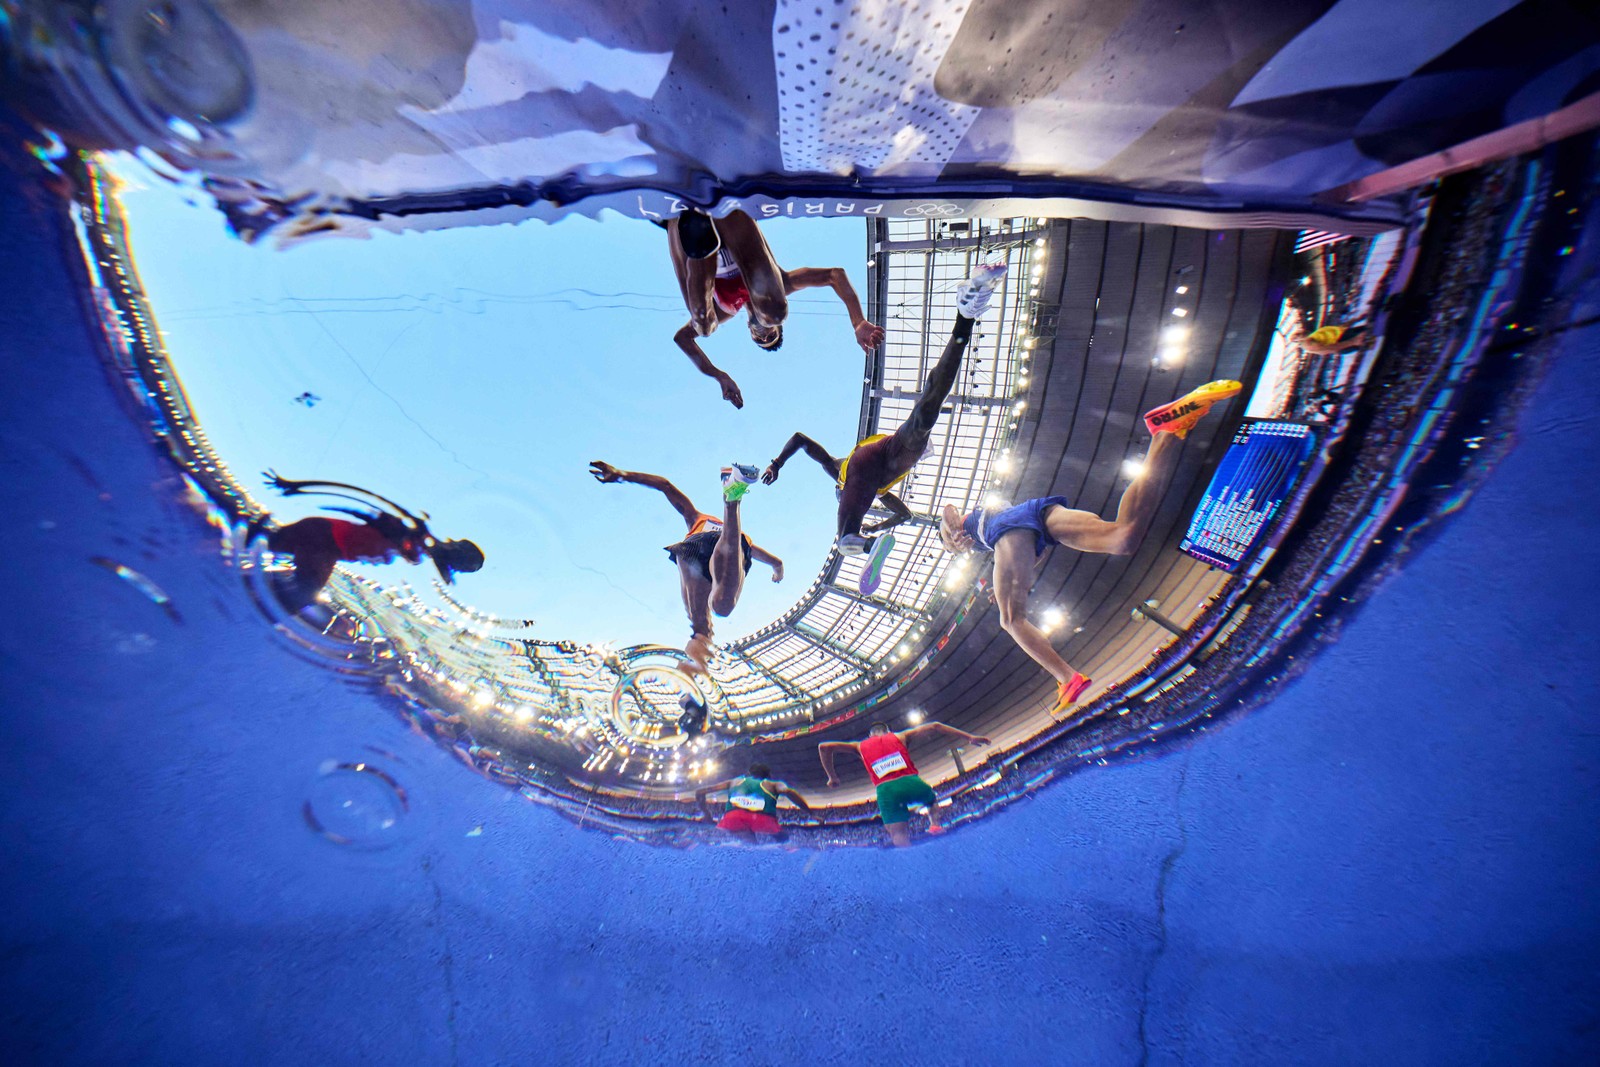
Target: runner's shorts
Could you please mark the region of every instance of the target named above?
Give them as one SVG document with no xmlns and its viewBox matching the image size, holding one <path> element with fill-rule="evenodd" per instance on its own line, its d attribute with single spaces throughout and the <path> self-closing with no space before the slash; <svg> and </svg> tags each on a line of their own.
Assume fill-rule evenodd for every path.
<svg viewBox="0 0 1600 1067">
<path fill-rule="evenodd" d="M 877 788 L 877 801 L 881 818 L 885 825 L 906 822 L 910 817 L 909 805 L 935 805 L 937 797 L 932 788 L 918 775 L 911 774 L 881 782 Z"/>
<path fill-rule="evenodd" d="M 775 816 L 761 812 L 756 812 L 739 809 L 733 809 L 726 812 L 717 824 L 719 828 L 727 831 L 774 835 L 781 832 L 781 827 Z"/>
</svg>

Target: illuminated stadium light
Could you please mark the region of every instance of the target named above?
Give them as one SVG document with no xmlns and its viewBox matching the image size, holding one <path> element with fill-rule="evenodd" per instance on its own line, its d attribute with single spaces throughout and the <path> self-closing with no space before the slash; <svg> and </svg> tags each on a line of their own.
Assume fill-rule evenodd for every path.
<svg viewBox="0 0 1600 1067">
<path fill-rule="evenodd" d="M 1000 474 L 1004 474 L 1009 472 L 1011 468 L 1011 460 L 1008 454 L 1004 453 L 993 462 L 993 470 Z"/>
<path fill-rule="evenodd" d="M 532 719 L 534 715 L 534 709 L 526 705 L 522 705 L 515 709 L 514 715 L 519 721 L 526 722 Z"/>
<path fill-rule="evenodd" d="M 1189 333 L 1187 328 L 1179 326 L 1172 326 L 1163 330 L 1161 340 L 1163 345 L 1172 346 L 1181 345 L 1187 340 Z"/>
<path fill-rule="evenodd" d="M 1145 465 L 1142 459 L 1136 458 L 1128 458 L 1122 465 L 1122 473 L 1129 478 L 1136 478 L 1145 472 Z"/>
<path fill-rule="evenodd" d="M 1177 295 L 1186 295 L 1190 288 L 1186 285 L 1180 285 L 1176 287 L 1175 291 Z"/>
<path fill-rule="evenodd" d="M 907 717 L 907 721 L 913 726 L 921 724 L 925 718 L 925 713 L 919 708 L 915 708 L 908 712 Z"/>
<path fill-rule="evenodd" d="M 1179 307 L 1172 308 L 1172 315 L 1178 317 L 1184 317 L 1188 314 L 1187 309 Z"/>
<path fill-rule="evenodd" d="M 1046 634 L 1052 633 L 1065 622 L 1065 614 L 1061 609 L 1053 607 L 1043 612 L 1040 625 Z"/>
<path fill-rule="evenodd" d="M 991 492 L 984 496 L 982 502 L 983 506 L 987 509 L 995 509 L 1003 506 L 1005 502 L 1003 498 L 999 495 Z"/>
<path fill-rule="evenodd" d="M 1184 351 L 1180 348 L 1175 347 L 1163 349 L 1159 358 L 1161 363 L 1166 366 L 1175 366 L 1181 363 L 1184 357 Z"/>
<path fill-rule="evenodd" d="M 487 708 L 493 702 L 493 698 L 492 694 L 486 691 L 480 690 L 474 693 L 472 700 L 474 707 L 481 709 Z"/>
</svg>

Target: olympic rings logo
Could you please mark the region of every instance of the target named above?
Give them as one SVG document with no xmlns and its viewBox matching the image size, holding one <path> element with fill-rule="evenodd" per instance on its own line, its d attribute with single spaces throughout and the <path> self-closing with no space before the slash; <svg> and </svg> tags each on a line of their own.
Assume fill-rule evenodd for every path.
<svg viewBox="0 0 1600 1067">
<path fill-rule="evenodd" d="M 964 209 L 957 205 L 948 203 L 925 203 L 905 208 L 902 212 L 902 216 L 931 218 L 958 215 L 964 214 Z"/>
</svg>

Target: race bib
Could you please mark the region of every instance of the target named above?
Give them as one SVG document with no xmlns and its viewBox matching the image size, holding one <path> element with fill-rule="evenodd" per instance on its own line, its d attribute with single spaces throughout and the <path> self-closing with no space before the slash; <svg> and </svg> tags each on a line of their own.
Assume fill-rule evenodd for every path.
<svg viewBox="0 0 1600 1067">
<path fill-rule="evenodd" d="M 903 755 L 898 752 L 892 752 L 875 760 L 870 766 L 873 776 L 877 778 L 883 778 L 889 775 L 907 769 L 907 764 Z"/>
<path fill-rule="evenodd" d="M 729 800 L 732 805 L 743 810 L 758 812 L 763 811 L 766 805 L 764 799 L 758 796 L 746 794 L 731 795 Z"/>
</svg>

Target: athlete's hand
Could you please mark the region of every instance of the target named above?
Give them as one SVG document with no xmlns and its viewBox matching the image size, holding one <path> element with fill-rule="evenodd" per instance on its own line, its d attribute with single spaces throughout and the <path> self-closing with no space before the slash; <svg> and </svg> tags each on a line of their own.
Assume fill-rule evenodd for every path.
<svg viewBox="0 0 1600 1067">
<path fill-rule="evenodd" d="M 856 340 L 866 353 L 870 355 L 883 342 L 885 335 L 884 329 L 868 320 L 864 319 L 854 327 Z"/>
<path fill-rule="evenodd" d="M 589 473 L 599 482 L 603 484 L 622 482 L 624 472 L 604 461 L 591 461 Z"/>
<path fill-rule="evenodd" d="M 970 739 L 970 743 L 981 747 L 991 745 L 991 739 L 986 736 L 975 736 Z"/>
<path fill-rule="evenodd" d="M 840 785 L 840 781 L 837 777 L 830 775 L 826 783 L 829 788 L 835 788 Z"/>
<path fill-rule="evenodd" d="M 742 409 L 744 401 L 739 387 L 732 377 L 724 373 L 717 379 L 721 387 L 722 397 L 738 409 Z"/>
<path fill-rule="evenodd" d="M 273 468 L 262 472 L 268 486 L 278 490 L 285 496 L 297 494 L 301 491 L 296 483 L 282 477 Z"/>
<path fill-rule="evenodd" d="M 770 485 L 774 484 L 779 477 L 781 470 L 778 462 L 774 461 L 761 473 L 761 480 L 763 484 Z"/>
<path fill-rule="evenodd" d="M 777 561 L 772 566 L 772 575 L 771 582 L 778 583 L 782 581 L 784 577 L 784 566 L 782 561 Z"/>
</svg>

